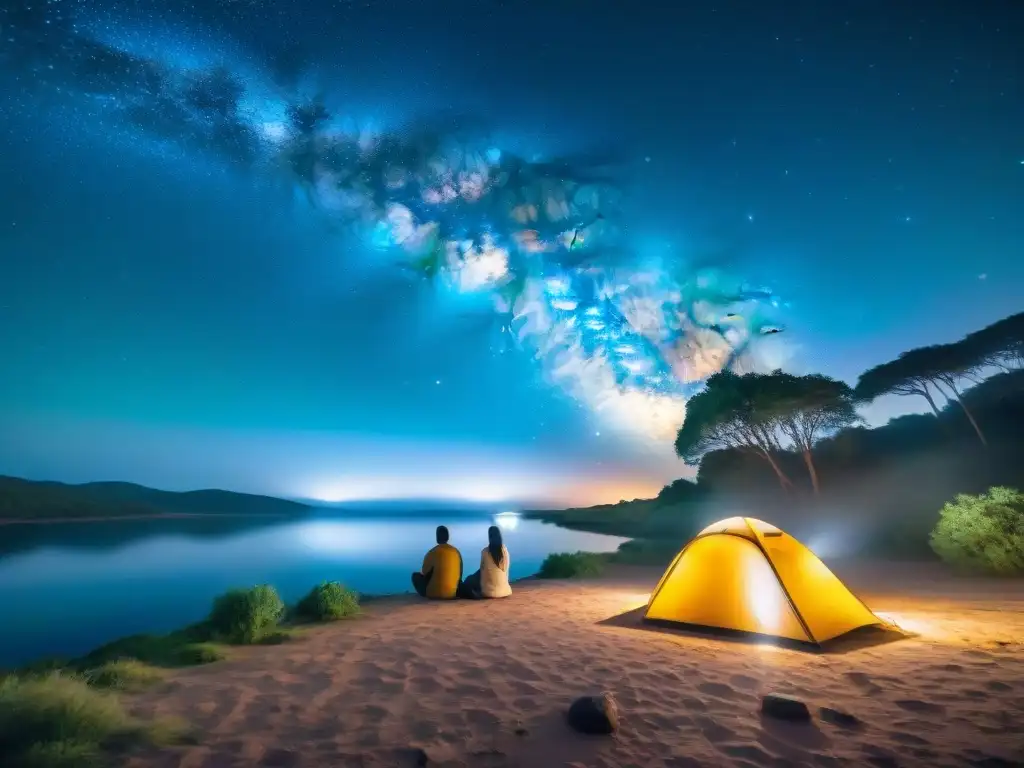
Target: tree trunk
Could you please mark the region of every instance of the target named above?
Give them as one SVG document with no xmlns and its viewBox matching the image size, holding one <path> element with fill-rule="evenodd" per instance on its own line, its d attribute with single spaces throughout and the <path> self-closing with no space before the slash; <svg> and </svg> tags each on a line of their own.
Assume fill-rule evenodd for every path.
<svg viewBox="0 0 1024 768">
<path fill-rule="evenodd" d="M 968 419 L 983 446 L 987 448 L 987 441 L 980 427 L 973 416 L 971 412 L 963 401 L 957 388 L 953 382 L 947 381 L 946 383 L 949 387 L 958 403 Z"/>
<path fill-rule="evenodd" d="M 818 477 L 810 449 L 804 449 L 802 453 L 810 478 L 814 495 L 820 495 L 820 487 Z"/>
<path fill-rule="evenodd" d="M 925 398 L 931 407 L 937 419 L 940 417 L 940 410 L 938 409 L 936 404 L 928 389 L 927 384 L 925 384 L 922 389 L 921 393 Z"/>
<path fill-rule="evenodd" d="M 768 451 L 760 449 L 761 453 L 771 466 L 775 473 L 779 481 L 783 491 L 788 494 L 789 490 L 794 487 L 793 483 L 786 475 Z"/>
</svg>

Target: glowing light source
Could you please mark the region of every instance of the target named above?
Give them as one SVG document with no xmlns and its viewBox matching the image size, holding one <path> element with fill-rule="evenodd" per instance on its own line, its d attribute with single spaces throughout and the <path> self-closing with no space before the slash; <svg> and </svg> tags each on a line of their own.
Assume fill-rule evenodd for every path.
<svg viewBox="0 0 1024 768">
<path fill-rule="evenodd" d="M 520 520 L 520 516 L 517 512 L 511 511 L 498 512 L 494 517 L 494 524 L 505 530 L 512 531 L 517 530 Z"/>
<path fill-rule="evenodd" d="M 745 574 L 746 585 L 745 597 L 748 602 L 750 611 L 757 620 L 759 627 L 757 631 L 764 634 L 773 635 L 777 633 L 780 627 L 782 614 L 788 608 L 783 603 L 783 596 L 767 559 L 751 559 Z"/>
</svg>

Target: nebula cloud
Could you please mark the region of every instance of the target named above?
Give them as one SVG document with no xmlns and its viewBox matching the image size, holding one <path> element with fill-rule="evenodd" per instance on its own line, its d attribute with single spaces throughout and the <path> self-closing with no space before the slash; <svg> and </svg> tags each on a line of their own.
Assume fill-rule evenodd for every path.
<svg viewBox="0 0 1024 768">
<path fill-rule="evenodd" d="M 548 379 L 618 428 L 657 440 L 672 440 L 683 422 L 687 397 L 717 370 L 758 370 L 771 362 L 765 340 L 782 330 L 769 322 L 778 303 L 769 291 L 745 285 L 721 270 L 705 268 L 675 276 L 666 266 L 643 266 L 622 256 L 624 249 L 615 232 L 614 186 L 600 170 L 579 159 L 534 164 L 491 147 L 411 139 L 405 134 L 372 136 L 330 129 L 330 117 L 319 107 L 306 107 L 301 113 L 315 112 L 322 122 L 317 130 L 308 119 L 290 128 L 280 150 L 289 156 L 315 159 L 291 167 L 308 169 L 309 176 L 296 176 L 323 210 L 363 229 L 375 248 L 410 271 L 460 292 L 488 295 L 504 329 L 521 349 L 535 357 Z"/>
<path fill-rule="evenodd" d="M 612 427 L 653 440 L 672 440 L 685 418 L 686 400 L 711 374 L 724 369 L 743 371 L 777 367 L 780 353 L 778 303 L 772 293 L 722 269 L 653 263 L 633 252 L 622 233 L 616 157 L 596 153 L 529 161 L 492 144 L 457 120 L 438 121 L 371 130 L 329 110 L 321 98 L 285 97 L 279 88 L 227 68 L 157 56 L 108 38 L 89 37 L 56 0 L 9 13 L 2 19 L 9 44 L 0 62 L 16 83 L 80 93 L 143 136 L 223 158 L 227 163 L 284 178 L 301 190 L 311 206 L 366 243 L 386 266 L 435 283 L 450 291 L 484 297 L 507 339 L 534 358 L 547 380 L 596 413 Z"/>
</svg>

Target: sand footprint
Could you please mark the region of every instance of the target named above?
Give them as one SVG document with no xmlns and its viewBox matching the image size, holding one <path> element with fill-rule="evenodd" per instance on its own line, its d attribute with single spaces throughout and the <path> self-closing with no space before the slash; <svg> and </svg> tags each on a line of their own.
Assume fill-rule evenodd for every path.
<svg viewBox="0 0 1024 768">
<path fill-rule="evenodd" d="M 712 744 L 716 745 L 735 739 L 737 735 L 735 731 L 723 725 L 710 717 L 702 716 L 696 718 L 696 723 L 707 740 Z"/>
<path fill-rule="evenodd" d="M 420 677 L 414 677 L 409 680 L 409 688 L 411 692 L 417 695 L 435 693 L 439 691 L 442 687 L 440 683 L 432 677 L 418 676 Z"/>
<path fill-rule="evenodd" d="M 738 688 L 749 691 L 757 689 L 760 685 L 760 681 L 753 677 L 742 674 L 735 674 L 730 677 L 730 682 Z"/>
<path fill-rule="evenodd" d="M 721 699 L 731 700 L 737 698 L 737 693 L 730 685 L 717 682 L 704 682 L 697 686 L 698 691 Z"/>
<path fill-rule="evenodd" d="M 881 688 L 875 684 L 871 677 L 864 672 L 847 672 L 843 675 L 854 684 L 869 693 L 876 693 L 881 691 Z"/>
<path fill-rule="evenodd" d="M 500 725 L 500 721 L 499 717 L 490 712 L 480 709 L 467 709 L 462 712 L 463 717 L 468 725 L 475 729 L 495 729 Z"/>
<path fill-rule="evenodd" d="M 926 746 L 929 742 L 925 739 L 911 733 L 899 730 L 889 731 L 889 734 L 894 741 L 911 746 Z"/>
<path fill-rule="evenodd" d="M 900 708 L 911 712 L 927 714 L 936 714 L 945 712 L 945 707 L 941 705 L 916 699 L 902 699 L 894 702 Z"/>
<path fill-rule="evenodd" d="M 387 709 L 379 706 L 370 704 L 362 706 L 362 713 L 371 723 L 379 723 L 388 717 L 389 713 Z"/>
<path fill-rule="evenodd" d="M 509 682 L 508 687 L 516 694 L 523 696 L 538 696 L 544 694 L 541 688 L 531 683 L 517 680 L 513 680 Z"/>
<path fill-rule="evenodd" d="M 701 700 L 694 697 L 683 697 L 681 702 L 684 707 L 695 712 L 706 712 L 708 708 L 707 704 Z"/>
</svg>

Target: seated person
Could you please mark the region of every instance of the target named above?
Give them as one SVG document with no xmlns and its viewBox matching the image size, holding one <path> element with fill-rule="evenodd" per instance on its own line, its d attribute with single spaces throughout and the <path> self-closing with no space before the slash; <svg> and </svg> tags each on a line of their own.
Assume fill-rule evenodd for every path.
<svg viewBox="0 0 1024 768">
<path fill-rule="evenodd" d="M 480 570 L 466 578 L 459 590 L 459 596 L 467 599 L 500 598 L 510 596 L 512 592 L 509 581 L 509 573 L 510 557 L 507 549 L 503 544 L 501 529 L 492 525 L 488 530 L 488 546 L 482 550 Z"/>
<path fill-rule="evenodd" d="M 463 572 L 463 564 L 460 551 L 448 543 L 450 531 L 444 526 L 438 526 L 436 530 L 437 545 L 429 551 L 424 558 L 421 571 L 412 573 L 412 582 L 415 590 L 421 596 L 434 599 L 451 599 L 455 597 L 461 581 Z"/>
</svg>

